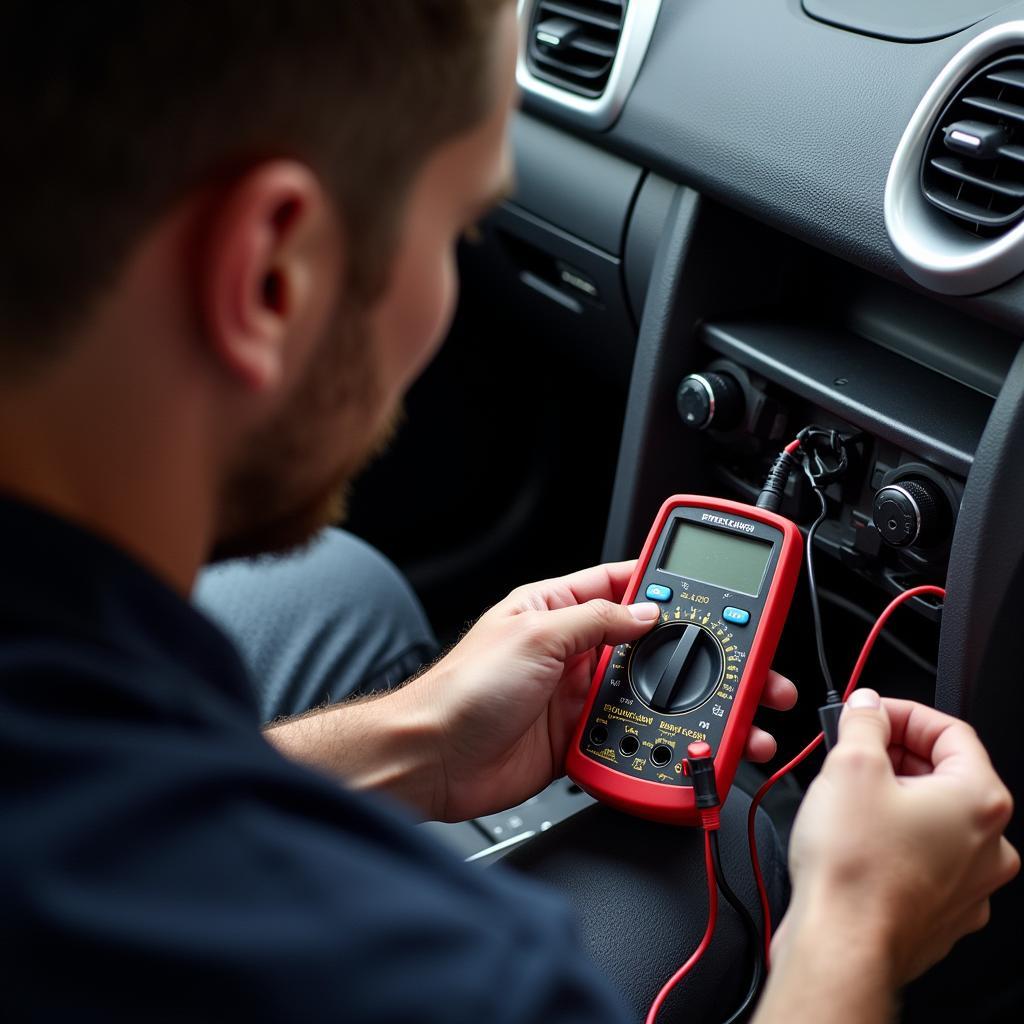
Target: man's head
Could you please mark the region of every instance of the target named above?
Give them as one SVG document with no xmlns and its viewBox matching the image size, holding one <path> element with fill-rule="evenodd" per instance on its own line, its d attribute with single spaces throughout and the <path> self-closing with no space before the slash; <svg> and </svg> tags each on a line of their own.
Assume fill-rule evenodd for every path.
<svg viewBox="0 0 1024 1024">
<path fill-rule="evenodd" d="M 454 301 L 453 244 L 501 187 L 508 173 L 504 134 L 513 92 L 514 12 L 511 0 L 341 0 L 328 4 L 211 0 L 197 13 L 181 3 L 52 5 L 18 0 L 6 13 L 0 53 L 0 112 L 21 156 L 7 161 L 6 268 L 0 279 L 0 386 L 8 397 L 39 390 L 81 364 L 81 387 L 100 386 L 99 364 L 125 366 L 124 387 L 153 387 L 146 367 L 159 367 L 169 387 L 192 389 L 177 406 L 192 413 L 181 434 L 198 441 L 197 417 L 208 429 L 208 471 L 217 498 L 212 537 L 227 552 L 298 542 L 324 521 L 333 495 L 387 432 L 406 388 L 425 365 L 446 328 Z M 120 360 L 110 339 L 123 335 Z"/>
</svg>

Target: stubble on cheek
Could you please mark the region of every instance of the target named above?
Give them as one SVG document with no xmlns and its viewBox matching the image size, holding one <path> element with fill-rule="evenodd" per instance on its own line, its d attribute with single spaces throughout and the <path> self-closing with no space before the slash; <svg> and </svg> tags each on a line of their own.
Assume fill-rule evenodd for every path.
<svg viewBox="0 0 1024 1024">
<path fill-rule="evenodd" d="M 344 519 L 349 485 L 362 469 L 389 445 L 402 419 L 401 408 L 382 411 L 384 396 L 371 349 L 369 329 L 362 318 L 354 317 L 348 323 L 336 322 L 285 409 L 249 439 L 225 480 L 220 505 L 220 526 L 210 561 L 290 552 L 312 540 L 323 528 Z"/>
</svg>

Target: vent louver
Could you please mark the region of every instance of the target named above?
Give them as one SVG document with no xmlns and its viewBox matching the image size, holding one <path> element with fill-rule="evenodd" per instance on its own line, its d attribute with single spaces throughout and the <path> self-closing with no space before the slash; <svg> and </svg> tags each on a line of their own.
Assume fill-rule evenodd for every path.
<svg viewBox="0 0 1024 1024">
<path fill-rule="evenodd" d="M 1024 55 L 1004 55 L 981 68 L 957 91 L 938 118 L 923 154 L 921 169 L 921 189 L 926 200 L 971 233 L 984 238 L 999 237 L 1024 218 Z"/>
<path fill-rule="evenodd" d="M 534 7 L 527 38 L 527 62 L 530 70 L 535 76 L 584 97 L 599 98 L 607 87 L 621 38 L 628 0 L 538 0 Z"/>
</svg>

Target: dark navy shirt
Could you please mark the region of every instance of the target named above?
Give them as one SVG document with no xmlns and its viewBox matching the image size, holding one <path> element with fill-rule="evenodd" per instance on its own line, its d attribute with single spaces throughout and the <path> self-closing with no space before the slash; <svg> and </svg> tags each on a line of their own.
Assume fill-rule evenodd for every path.
<svg viewBox="0 0 1024 1024">
<path fill-rule="evenodd" d="M 397 809 L 360 796 L 285 760 L 261 737 L 251 685 L 231 642 L 192 607 L 123 553 L 76 527 L 13 501 L 0 500 L 0 1002 L 5 1020 L 107 1021 L 471 1022 L 478 1024 L 622 1021 L 620 1002 L 577 948 L 566 908 L 537 887 L 496 870 L 473 870 L 418 832 Z"/>
</svg>

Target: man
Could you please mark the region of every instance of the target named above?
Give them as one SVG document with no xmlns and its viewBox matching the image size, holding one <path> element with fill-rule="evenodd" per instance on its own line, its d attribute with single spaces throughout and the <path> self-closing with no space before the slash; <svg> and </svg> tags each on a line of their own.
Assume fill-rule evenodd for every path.
<svg viewBox="0 0 1024 1024">
<path fill-rule="evenodd" d="M 623 1019 L 616 996 L 572 944 L 565 913 L 549 895 L 496 872 L 473 872 L 417 836 L 383 793 L 422 816 L 456 820 L 517 803 L 556 775 L 598 645 L 634 640 L 652 625 L 654 608 L 617 606 L 631 565 L 606 566 L 514 591 L 430 671 L 390 696 L 301 718 L 260 735 L 249 682 L 229 642 L 185 600 L 207 557 L 290 548 L 338 516 L 338 489 L 388 434 L 403 393 L 440 343 L 454 303 L 454 242 L 507 185 L 507 119 L 514 95 L 514 6 L 507 0 L 379 0 L 325 5 L 209 0 L 200 19 L 183 4 L 46 6 L 37 0 L 7 5 L 1 66 L 5 135 L 19 146 L 5 161 L 7 259 L 0 289 L 0 542 L 2 549 L 0 688 L 4 1005 L 31 1019 L 449 1020 L 608 1021 Z M 1017 871 L 1017 857 L 1001 837 L 1011 803 L 968 728 L 925 709 L 866 696 L 846 714 L 842 739 L 808 798 L 793 839 L 794 889 L 761 1019 L 800 1020 L 808 984 L 849 995 L 847 1020 L 879 1020 L 897 988 L 984 920 L 988 895 Z M 791 684 L 773 676 L 767 700 L 790 703 Z M 755 733 L 750 754 L 766 756 L 773 741 Z M 295 762 L 344 778 L 345 788 Z"/>
</svg>

